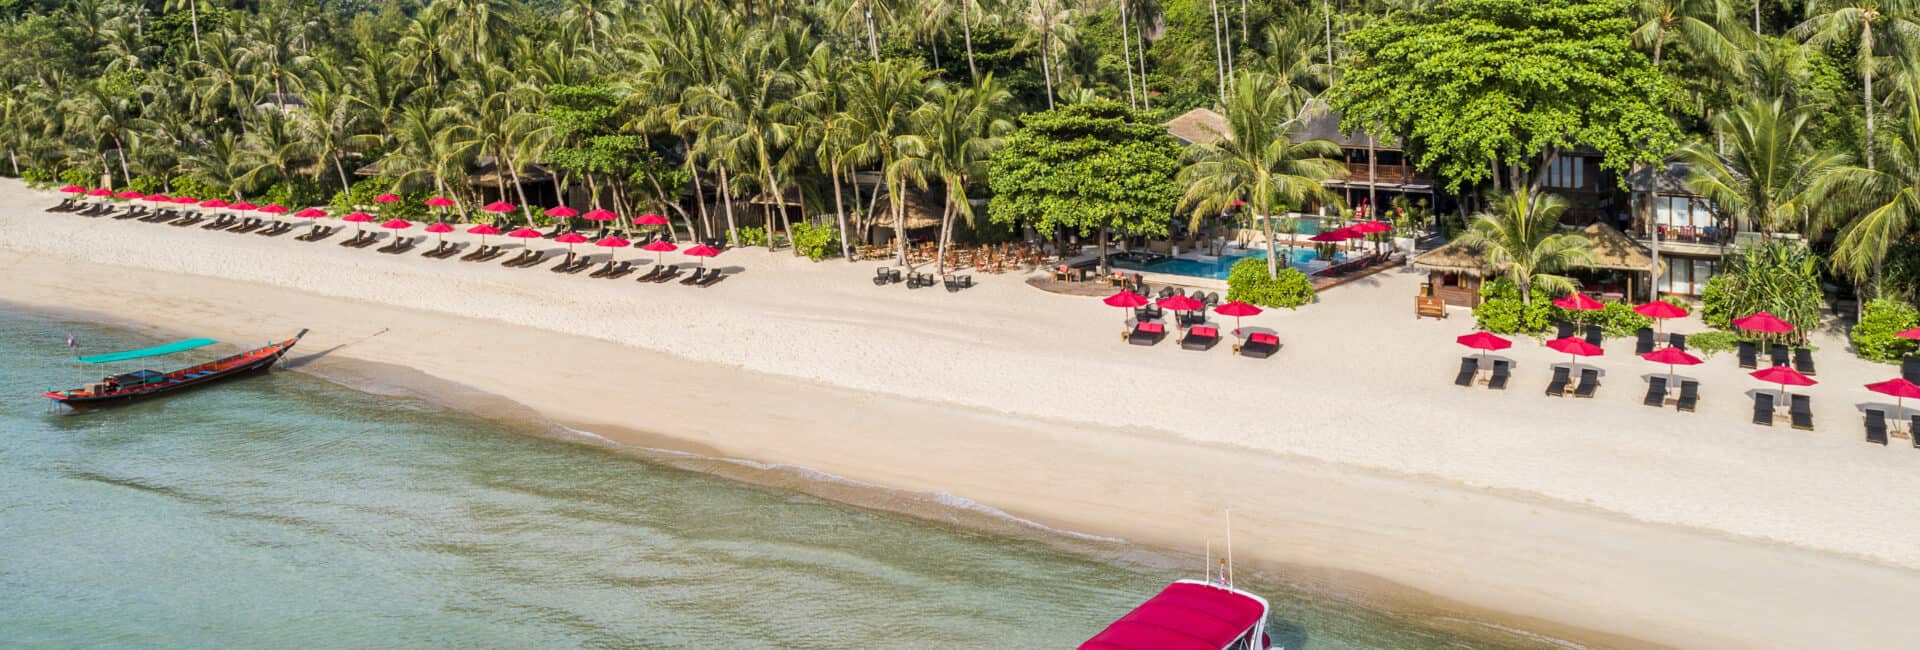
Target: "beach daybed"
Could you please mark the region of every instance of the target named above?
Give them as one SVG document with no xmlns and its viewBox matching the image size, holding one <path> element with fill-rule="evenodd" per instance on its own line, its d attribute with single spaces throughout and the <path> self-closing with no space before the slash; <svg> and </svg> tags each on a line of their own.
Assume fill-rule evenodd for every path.
<svg viewBox="0 0 1920 650">
<path fill-rule="evenodd" d="M 1655 344 L 1655 338 L 1652 329 L 1647 327 L 1643 327 L 1636 331 L 1636 341 L 1635 354 L 1643 355 L 1653 351 Z"/>
<path fill-rule="evenodd" d="M 1251 333 L 1246 341 L 1237 345 L 1236 352 L 1242 356 L 1264 359 L 1274 354 L 1279 348 L 1279 342 L 1276 335 L 1268 333 Z"/>
<path fill-rule="evenodd" d="M 724 273 L 718 269 L 714 269 L 708 273 L 706 277 L 693 285 L 702 288 L 710 287 L 731 275 Z"/>
<path fill-rule="evenodd" d="M 1810 407 L 1810 399 L 1808 395 L 1796 394 L 1790 396 L 1790 405 L 1789 409 L 1791 425 L 1796 430 L 1812 431 L 1814 429 Z"/>
<path fill-rule="evenodd" d="M 1217 328 L 1209 326 L 1196 326 L 1188 329 L 1180 341 L 1180 347 L 1187 350 L 1204 351 L 1209 350 L 1220 341 L 1220 337 Z"/>
<path fill-rule="evenodd" d="M 1510 363 L 1505 360 L 1493 360 L 1493 366 L 1488 385 L 1489 388 L 1495 390 L 1504 390 L 1510 378 Z"/>
<path fill-rule="evenodd" d="M 1461 358 L 1461 364 L 1454 383 L 1456 386 L 1467 387 L 1471 387 L 1478 372 L 1478 364 L 1479 358 L 1476 356 L 1467 356 Z"/>
<path fill-rule="evenodd" d="M 1884 446 L 1888 444 L 1887 424 L 1884 411 L 1877 409 L 1865 409 L 1865 438 L 1867 442 Z"/>
<path fill-rule="evenodd" d="M 1663 376 L 1656 376 L 1649 379 L 1647 392 L 1643 401 L 1643 405 L 1654 407 L 1664 407 L 1667 390 L 1667 378 Z"/>
<path fill-rule="evenodd" d="M 1795 369 L 1803 374 L 1811 376 L 1816 374 L 1816 368 L 1809 348 L 1802 347 L 1793 349 L 1793 365 Z"/>
<path fill-rule="evenodd" d="M 1676 409 L 1683 412 L 1695 412 L 1698 400 L 1698 382 L 1693 380 L 1681 380 L 1680 394 L 1676 402 Z"/>
<path fill-rule="evenodd" d="M 1555 339 L 1567 338 L 1575 335 L 1575 325 L 1567 321 L 1557 321 L 1554 323 L 1555 329 Z"/>
<path fill-rule="evenodd" d="M 1909 430 L 1910 437 L 1915 448 L 1920 448 L 1920 414 L 1911 416 Z"/>
<path fill-rule="evenodd" d="M 692 286 L 700 283 L 705 280 L 708 274 L 708 270 L 703 267 L 697 268 L 694 273 L 687 278 L 680 281 L 683 286 Z M 718 270 L 712 272 L 717 274 Z"/>
<path fill-rule="evenodd" d="M 1591 368 L 1584 368 L 1581 373 L 1580 381 L 1574 392 L 1574 397 L 1585 398 L 1593 398 L 1599 385 L 1599 370 Z"/>
<path fill-rule="evenodd" d="M 1763 392 L 1755 393 L 1752 422 L 1757 425 L 1772 426 L 1775 407 L 1773 393 Z"/>
<path fill-rule="evenodd" d="M 1739 367 L 1745 369 L 1753 369 L 1757 368 L 1757 352 L 1753 343 L 1746 341 L 1742 341 L 1737 344 L 1737 351 Z"/>
<path fill-rule="evenodd" d="M 1544 393 L 1549 396 L 1561 397 L 1565 396 L 1568 386 L 1571 382 L 1570 374 L 1571 374 L 1570 368 L 1562 366 L 1563 367 L 1555 367 L 1549 384 Z"/>
<path fill-rule="evenodd" d="M 1134 328 L 1127 337 L 1127 342 L 1134 345 L 1151 346 L 1160 342 L 1166 335 L 1164 324 L 1157 322 L 1138 322 Z"/>
</svg>

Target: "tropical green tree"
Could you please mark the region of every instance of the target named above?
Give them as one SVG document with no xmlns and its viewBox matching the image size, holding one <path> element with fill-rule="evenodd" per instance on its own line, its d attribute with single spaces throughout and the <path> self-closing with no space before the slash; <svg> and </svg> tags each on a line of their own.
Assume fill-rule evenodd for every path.
<svg viewBox="0 0 1920 650">
<path fill-rule="evenodd" d="M 936 267 L 944 275 L 946 256 L 956 215 L 973 225 L 975 215 L 969 198 L 968 187 L 986 175 L 988 162 L 993 152 L 1001 146 L 1003 136 L 1014 127 L 1001 116 L 1011 96 L 989 74 L 978 86 L 966 87 L 941 84 L 934 85 L 928 97 L 928 109 L 920 114 L 916 129 L 925 145 L 921 156 L 930 172 L 939 178 L 945 189 Z"/>
<path fill-rule="evenodd" d="M 1908 98 L 1903 118 L 1894 123 L 1897 128 L 1881 132 L 1874 144 L 1882 164 L 1880 168 L 1844 166 L 1822 175 L 1816 182 L 1809 201 L 1832 220 L 1847 222 L 1834 243 L 1833 265 L 1854 279 L 1880 286 L 1889 253 L 1902 241 L 1911 238 L 1920 226 L 1920 99 Z"/>
<path fill-rule="evenodd" d="M 1691 164 L 1687 184 L 1695 193 L 1708 198 L 1723 213 L 1742 216 L 1766 233 L 1797 230 L 1809 235 L 1817 234 L 1818 226 L 1808 193 L 1817 178 L 1845 161 L 1844 155 L 1819 152 L 1810 141 L 1812 119 L 1817 113 L 1817 106 L 1787 107 L 1782 100 L 1753 99 L 1715 117 L 1713 124 L 1722 146 L 1706 142 L 1694 142 L 1680 149 L 1679 158 Z"/>
<path fill-rule="evenodd" d="M 1160 126 L 1109 100 L 1074 104 L 1028 116 L 1024 126 L 1010 134 L 989 164 L 989 216 L 996 223 L 1027 225 L 1042 233 L 1076 232 L 1084 236 L 1099 234 L 1101 245 L 1101 266 L 1107 268 L 1108 237 L 1115 231 L 1130 235 L 1165 236 L 1181 193 L 1174 179 L 1180 168 L 1180 150 Z"/>
<path fill-rule="evenodd" d="M 915 176 L 924 169 L 912 163 L 902 165 L 903 152 L 909 156 L 926 146 L 913 129 L 917 114 L 924 110 L 925 80 L 931 74 L 917 61 L 904 62 L 882 61 L 862 64 L 850 79 L 848 105 L 853 145 L 847 154 L 853 158 L 877 161 L 882 170 L 895 230 L 895 244 L 898 263 L 906 264 L 905 202 L 908 183 L 925 186 L 925 175 Z"/>
<path fill-rule="evenodd" d="M 1569 204 L 1561 196 L 1524 186 L 1489 197 L 1489 209 L 1476 215 L 1469 228 L 1456 242 L 1477 251 L 1492 270 L 1510 280 L 1517 289 L 1523 304 L 1530 304 L 1534 287 L 1553 293 L 1571 292 L 1577 287 L 1572 279 L 1560 273 L 1592 263 L 1592 242 L 1585 236 L 1562 230 L 1559 220 Z"/>
<path fill-rule="evenodd" d="M 1865 117 L 1865 159 L 1867 168 L 1872 169 L 1876 164 L 1873 144 L 1875 136 L 1875 119 L 1874 108 L 1877 100 L 1873 87 L 1879 57 L 1895 53 L 1912 54 L 1910 47 L 1914 40 L 1920 37 L 1920 27 L 1911 2 L 1903 0 L 1812 0 L 1808 6 L 1811 16 L 1794 28 L 1792 33 L 1814 47 L 1824 47 L 1837 42 L 1854 41 L 1857 67 L 1861 82 L 1862 106 Z"/>
</svg>

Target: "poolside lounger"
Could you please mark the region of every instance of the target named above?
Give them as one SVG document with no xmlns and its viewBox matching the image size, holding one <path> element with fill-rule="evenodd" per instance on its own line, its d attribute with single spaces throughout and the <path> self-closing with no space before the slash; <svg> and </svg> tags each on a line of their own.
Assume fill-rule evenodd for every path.
<svg viewBox="0 0 1920 650">
<path fill-rule="evenodd" d="M 492 250 L 476 260 L 478 262 L 490 262 L 506 254 L 505 249 L 499 246 L 494 246 Z M 536 256 L 544 259 L 545 253 L 536 253 Z"/>
<path fill-rule="evenodd" d="M 222 215 L 216 217 L 213 221 L 203 226 L 202 229 L 207 230 L 221 230 L 232 226 L 236 221 L 233 217 L 226 215 Z"/>
<path fill-rule="evenodd" d="M 1772 426 L 1774 415 L 1774 393 L 1761 391 L 1754 395 L 1753 417 L 1752 422 L 1757 425 Z"/>
<path fill-rule="evenodd" d="M 1180 341 L 1180 347 L 1187 350 L 1204 351 L 1209 350 L 1220 341 L 1220 337 L 1217 328 L 1205 326 L 1190 327 Z"/>
<path fill-rule="evenodd" d="M 1586 398 L 1593 398 L 1599 385 L 1599 374 L 1598 369 L 1586 368 L 1582 369 L 1580 381 L 1574 392 L 1575 397 Z"/>
<path fill-rule="evenodd" d="M 510 259 L 500 265 L 505 267 L 516 268 L 521 268 L 530 267 L 539 263 L 544 258 L 537 252 L 530 249 L 524 249 Z"/>
<path fill-rule="evenodd" d="M 1771 363 L 1774 366 L 1789 366 L 1791 362 L 1789 350 L 1785 347 L 1778 345 L 1771 345 L 1768 350 Z"/>
<path fill-rule="evenodd" d="M 147 213 L 143 207 L 135 206 L 129 208 L 121 213 L 112 217 L 115 220 L 126 220 L 144 216 Z"/>
<path fill-rule="evenodd" d="M 460 257 L 460 261 L 472 262 L 477 260 L 490 252 L 495 247 L 483 245 Z"/>
<path fill-rule="evenodd" d="M 1739 367 L 1745 369 L 1753 369 L 1757 368 L 1757 353 L 1753 343 L 1746 341 L 1742 341 L 1737 343 Z"/>
<path fill-rule="evenodd" d="M 696 268 L 696 271 L 689 277 L 680 281 L 680 284 L 687 286 L 695 285 L 701 282 L 705 277 L 707 269 L 703 268 Z"/>
<path fill-rule="evenodd" d="M 1806 375 L 1812 376 L 1816 374 L 1816 368 L 1809 348 L 1801 347 L 1793 350 L 1793 365 L 1796 370 Z"/>
<path fill-rule="evenodd" d="M 1563 367 L 1555 367 L 1552 377 L 1548 386 L 1545 390 L 1545 394 L 1549 396 L 1561 397 L 1565 396 L 1568 387 L 1571 382 L 1570 375 L 1570 368 L 1562 366 Z"/>
<path fill-rule="evenodd" d="M 1649 379 L 1648 389 L 1642 404 L 1647 406 L 1663 407 L 1667 392 L 1667 378 L 1663 376 L 1656 376 Z"/>
<path fill-rule="evenodd" d="M 615 267 L 615 262 L 610 259 L 598 269 L 588 275 L 588 277 L 596 279 L 602 278 L 611 273 Z"/>
<path fill-rule="evenodd" d="M 1603 344 L 1604 338 L 1604 331 L 1600 326 L 1594 325 L 1587 325 L 1585 328 L 1585 337 L 1586 342 L 1595 346 L 1599 346 Z"/>
<path fill-rule="evenodd" d="M 1493 360 L 1493 369 L 1489 379 L 1488 388 L 1495 390 L 1504 390 L 1510 378 L 1510 370 L 1511 366 L 1509 362 L 1505 360 Z"/>
<path fill-rule="evenodd" d="M 354 247 L 369 235 L 370 233 L 363 231 L 346 240 L 342 241 L 339 245 L 343 247 Z"/>
<path fill-rule="evenodd" d="M 1698 399 L 1698 382 L 1693 380 L 1682 380 L 1680 395 L 1676 403 L 1677 410 L 1684 412 L 1691 412 L 1695 411 Z"/>
<path fill-rule="evenodd" d="M 399 248 L 406 240 L 400 237 L 396 237 L 386 245 L 374 250 L 379 253 L 388 254 L 398 252 Z"/>
<path fill-rule="evenodd" d="M 1640 354 L 1644 355 L 1653 351 L 1655 342 L 1653 333 L 1651 329 L 1643 327 L 1636 331 L 1636 341 L 1635 354 Z"/>
<path fill-rule="evenodd" d="M 601 277 L 604 279 L 617 279 L 632 274 L 635 270 L 632 261 L 623 261 L 613 265 L 615 266 L 606 274 Z"/>
<path fill-rule="evenodd" d="M 1888 444 L 1887 424 L 1884 411 L 1877 409 L 1866 409 L 1865 414 L 1865 438 L 1867 442 L 1884 446 Z"/>
<path fill-rule="evenodd" d="M 1813 430 L 1812 416 L 1810 408 L 1810 396 L 1802 394 L 1790 395 L 1790 405 L 1789 410 L 1792 429 L 1811 431 Z"/>
<path fill-rule="evenodd" d="M 418 238 L 398 238 L 394 249 L 388 253 L 397 255 L 406 253 L 414 249 L 419 243 L 425 239 L 423 236 Z"/>
<path fill-rule="evenodd" d="M 566 274 L 577 274 L 585 270 L 593 265 L 591 254 L 583 253 L 579 259 L 575 262 L 573 266 L 565 271 Z"/>
<path fill-rule="evenodd" d="M 1461 358 L 1461 363 L 1454 382 L 1456 386 L 1467 387 L 1471 387 L 1478 372 L 1478 366 L 1479 358 L 1476 356 L 1467 356 Z"/>
<path fill-rule="evenodd" d="M 1279 348 L 1279 342 L 1276 335 L 1269 333 L 1253 333 L 1248 336 L 1246 341 L 1238 345 L 1237 353 L 1241 356 L 1264 359 L 1273 355 Z"/>
<path fill-rule="evenodd" d="M 1161 341 L 1165 336 L 1165 325 L 1158 322 L 1138 322 L 1127 338 L 1127 342 L 1134 345 L 1151 346 Z"/>
<path fill-rule="evenodd" d="M 194 225 L 200 223 L 207 218 L 203 215 L 191 215 L 184 219 L 167 224 L 176 227 L 185 227 Z"/>
<path fill-rule="evenodd" d="M 1668 335 L 1669 345 L 1682 351 L 1686 350 L 1687 337 L 1683 334 L 1673 333 Z"/>
</svg>

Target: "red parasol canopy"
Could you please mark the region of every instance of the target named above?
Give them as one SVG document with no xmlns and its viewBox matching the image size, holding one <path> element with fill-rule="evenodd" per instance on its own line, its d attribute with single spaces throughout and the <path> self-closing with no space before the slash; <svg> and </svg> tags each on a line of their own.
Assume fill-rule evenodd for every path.
<svg viewBox="0 0 1920 650">
<path fill-rule="evenodd" d="M 640 225 L 657 226 L 661 226 L 668 225 L 669 222 L 666 217 L 653 213 L 647 213 L 636 219 L 635 222 Z"/>
<path fill-rule="evenodd" d="M 383 193 L 373 198 L 373 201 L 384 204 L 400 202 L 401 198 L 400 196 L 390 193 Z"/>
<path fill-rule="evenodd" d="M 631 242 L 617 236 L 609 236 L 594 242 L 594 246 L 612 248 L 620 248 L 630 246 Z"/>
<path fill-rule="evenodd" d="M 454 206 L 456 202 L 442 196 L 434 196 L 424 201 L 424 205 L 431 207 L 447 207 Z"/>
<path fill-rule="evenodd" d="M 453 232 L 454 230 L 453 226 L 445 223 L 436 222 L 425 227 L 424 231 L 430 233 L 442 233 Z"/>
<path fill-rule="evenodd" d="M 1731 324 L 1743 330 L 1766 333 L 1784 333 L 1794 331 L 1794 326 L 1767 312 L 1761 311 L 1743 318 L 1733 320 Z"/>
<path fill-rule="evenodd" d="M 152 202 L 171 202 L 173 198 L 163 194 L 152 194 L 144 197 L 144 200 Z"/>
<path fill-rule="evenodd" d="M 585 243 L 589 241 L 586 237 L 577 233 L 571 232 L 560 235 L 555 239 L 556 243 L 574 244 Z"/>
<path fill-rule="evenodd" d="M 1571 336 L 1565 338 L 1555 339 L 1547 343 L 1548 348 L 1575 356 L 1603 356 L 1604 350 L 1600 347 L 1592 344 L 1579 337 Z"/>
<path fill-rule="evenodd" d="M 250 211 L 260 208 L 257 205 L 244 201 L 228 205 L 229 209 L 240 211 Z"/>
<path fill-rule="evenodd" d="M 259 211 L 268 214 L 282 214 L 288 212 L 288 208 L 277 204 L 272 204 L 259 208 Z"/>
<path fill-rule="evenodd" d="M 1393 230 L 1393 225 L 1380 221 L 1365 221 L 1349 226 L 1354 232 L 1365 235 L 1384 233 L 1389 232 Z"/>
<path fill-rule="evenodd" d="M 1172 295 L 1157 301 L 1157 305 L 1165 309 L 1178 312 L 1200 310 L 1206 307 L 1200 301 L 1186 295 Z"/>
<path fill-rule="evenodd" d="M 231 205 L 227 202 L 219 199 L 211 199 L 200 203 L 199 202 L 199 207 L 211 209 L 227 208 Z"/>
<path fill-rule="evenodd" d="M 594 209 L 580 216 L 584 219 L 594 221 L 609 221 L 618 218 L 616 214 L 608 210 L 602 209 Z"/>
<path fill-rule="evenodd" d="M 1136 308 L 1146 305 L 1150 301 L 1146 297 L 1130 291 L 1123 290 L 1104 299 L 1103 302 L 1110 306 L 1124 308 Z"/>
<path fill-rule="evenodd" d="M 1777 365 L 1750 373 L 1751 377 L 1770 383 L 1775 383 L 1781 385 L 1780 394 L 1782 400 L 1786 399 L 1786 389 L 1787 385 L 1802 386 L 1810 386 L 1818 383 L 1789 366 L 1783 365 Z"/>
<path fill-rule="evenodd" d="M 115 197 L 121 199 L 139 199 L 144 198 L 144 195 L 138 192 L 129 190 L 118 193 Z"/>
<path fill-rule="evenodd" d="M 722 251 L 706 245 L 702 244 L 688 248 L 682 251 L 684 255 L 699 257 L 715 257 Z"/>
<path fill-rule="evenodd" d="M 110 189 L 102 188 L 97 188 L 86 192 L 86 195 L 92 197 L 110 197 L 114 194 Z"/>
<path fill-rule="evenodd" d="M 576 217 L 579 213 L 575 210 L 569 207 L 562 205 L 549 208 L 543 212 L 546 216 L 560 218 Z"/>
<path fill-rule="evenodd" d="M 407 220 L 394 218 L 380 224 L 382 228 L 388 229 L 399 230 L 410 228 L 413 224 Z"/>
<path fill-rule="evenodd" d="M 62 193 L 77 194 L 87 192 L 87 188 L 75 185 L 68 185 L 57 190 Z"/>
<path fill-rule="evenodd" d="M 365 223 L 374 221 L 374 217 L 366 213 L 357 211 L 342 217 L 343 221 L 359 223 Z"/>
<path fill-rule="evenodd" d="M 1512 341 L 1488 332 L 1481 331 L 1457 337 L 1456 342 L 1469 348 L 1485 351 L 1490 351 L 1506 349 L 1512 346 Z"/>
<path fill-rule="evenodd" d="M 1875 383 L 1867 384 L 1866 388 L 1874 392 L 1888 395 L 1903 399 L 1908 398 L 1920 398 L 1920 386 L 1902 377 Z"/>
<path fill-rule="evenodd" d="M 1236 322 L 1234 333 L 1239 335 L 1240 325 L 1240 317 L 1259 315 L 1262 311 L 1259 307 L 1240 301 L 1232 301 L 1215 307 L 1214 311 L 1219 314 L 1234 317 Z"/>
<path fill-rule="evenodd" d="M 1604 305 L 1586 294 L 1576 292 L 1552 301 L 1553 306 L 1572 311 L 1598 311 L 1603 309 Z"/>
<path fill-rule="evenodd" d="M 640 247 L 646 251 L 660 253 L 661 255 L 657 256 L 656 263 L 663 263 L 663 253 L 677 250 L 678 247 L 673 243 L 662 240 L 657 240 Z"/>
<path fill-rule="evenodd" d="M 199 199 L 189 196 L 182 195 L 174 197 L 173 202 L 177 204 L 186 205 L 194 204 L 199 202 Z"/>
<path fill-rule="evenodd" d="M 1347 228 L 1340 228 L 1334 230 L 1321 232 L 1310 237 L 1309 241 L 1325 243 L 1340 242 L 1355 238 L 1358 234 Z"/>
<path fill-rule="evenodd" d="M 298 212 L 294 213 L 294 217 L 305 218 L 318 218 L 327 216 L 326 212 L 317 208 L 308 207 Z"/>
<path fill-rule="evenodd" d="M 1673 365 L 1697 365 L 1703 362 L 1700 358 L 1690 354 L 1681 349 L 1669 346 L 1645 354 L 1639 355 L 1644 359 L 1651 362 Z"/>
<path fill-rule="evenodd" d="M 498 228 L 487 224 L 479 224 L 469 228 L 466 232 L 480 236 L 482 245 L 484 246 L 486 236 L 500 234 L 501 232 Z"/>
<path fill-rule="evenodd" d="M 498 213 L 504 213 L 511 212 L 517 209 L 515 205 L 502 201 L 497 201 L 483 206 L 481 210 Z"/>
<path fill-rule="evenodd" d="M 541 233 L 533 228 L 522 227 L 506 233 L 506 236 L 516 238 L 526 239 L 533 238 L 541 238 Z"/>
<path fill-rule="evenodd" d="M 1642 316 L 1660 320 L 1685 317 L 1689 314 L 1689 310 L 1665 301 L 1656 301 L 1635 306 L 1632 310 Z"/>
<path fill-rule="evenodd" d="M 1913 340 L 1920 340 L 1920 327 L 1915 328 L 1903 331 L 1896 334 L 1897 337 Z"/>
</svg>

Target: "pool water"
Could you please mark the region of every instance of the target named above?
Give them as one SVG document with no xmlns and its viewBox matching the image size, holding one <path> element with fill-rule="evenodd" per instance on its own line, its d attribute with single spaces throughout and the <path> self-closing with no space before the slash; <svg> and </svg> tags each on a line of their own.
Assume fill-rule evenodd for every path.
<svg viewBox="0 0 1920 650">
<path fill-rule="evenodd" d="M 1266 259 L 1265 250 L 1234 250 L 1210 261 L 1178 258 L 1164 259 L 1144 265 L 1115 262 L 1114 267 L 1143 271 L 1223 280 L 1227 278 L 1233 265 L 1243 259 Z M 1280 254 L 1287 255 L 1289 265 L 1304 272 L 1312 272 L 1308 265 L 1318 259 L 1317 251 L 1311 248 L 1293 248 L 1290 252 L 1285 249 L 1277 250 Z"/>
</svg>

